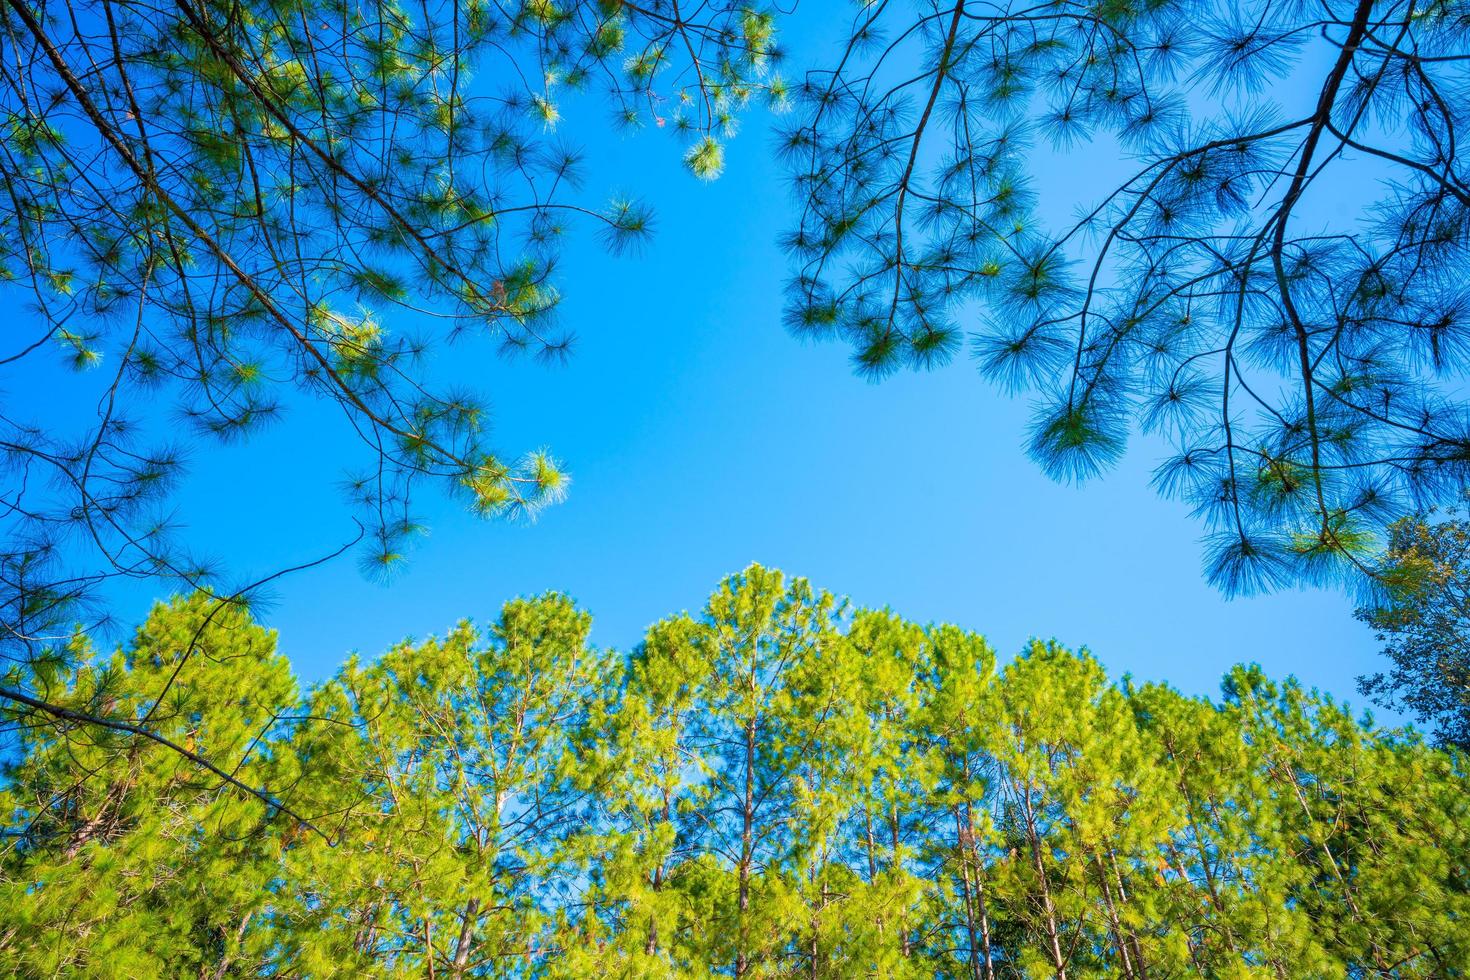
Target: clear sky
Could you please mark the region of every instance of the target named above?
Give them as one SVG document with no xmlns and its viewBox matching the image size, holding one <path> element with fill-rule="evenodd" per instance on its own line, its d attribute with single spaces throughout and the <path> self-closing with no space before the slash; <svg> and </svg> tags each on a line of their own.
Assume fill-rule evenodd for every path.
<svg viewBox="0 0 1470 980">
<path fill-rule="evenodd" d="M 474 342 L 439 352 L 433 370 L 484 391 L 493 405 L 498 445 L 508 455 L 546 445 L 574 477 L 568 499 L 532 524 L 482 523 L 430 491 L 418 501 L 432 533 L 415 548 L 409 570 L 387 586 L 366 580 L 348 559 L 284 579 L 266 616 L 304 679 L 321 678 L 353 650 L 370 656 L 397 639 L 441 631 L 463 616 L 488 621 L 507 598 L 552 589 L 568 592 L 596 616 L 595 641 L 627 648 L 656 617 L 699 606 L 719 579 L 754 560 L 811 578 L 816 585 L 921 621 L 951 621 L 984 633 L 1006 655 L 1035 635 L 1090 648 L 1113 673 L 1171 682 L 1187 692 L 1212 693 L 1229 664 L 1249 660 L 1354 700 L 1353 677 L 1377 667 L 1377 645 L 1341 593 L 1306 590 L 1228 601 L 1203 582 L 1197 526 L 1181 506 L 1160 500 L 1147 485 L 1162 448 L 1137 440 L 1120 468 L 1081 488 L 1050 483 L 1023 454 L 1027 405 L 991 390 L 965 356 L 942 369 L 871 384 L 852 375 L 843 345 L 804 346 L 781 328 L 781 291 L 789 268 L 775 241 L 790 222 L 791 201 L 771 150 L 770 117 L 754 111 L 727 150 L 727 172 L 711 185 L 686 175 L 677 142 L 654 130 L 628 137 L 610 132 L 605 108 L 592 97 L 564 107 L 564 132 L 588 151 L 587 186 L 640 195 L 656 207 L 656 235 L 638 256 L 611 258 L 575 231 L 562 268 L 563 320 L 580 338 L 566 366 L 503 360 Z M 264 572 L 321 556 L 349 535 L 353 524 L 336 484 L 352 458 L 333 447 L 343 431 L 327 410 L 298 405 L 284 422 L 247 446 L 199 450 L 178 513 L 193 540 L 242 571 Z M 1042 160 L 1043 177 L 1075 193 L 1051 206 L 1062 218 L 1121 166 L 1107 146 Z M 816 5 L 800 11 L 787 31 L 795 67 L 830 51 L 811 31 Z M 9 377 L 8 396 L 37 399 L 39 419 L 63 409 L 53 388 Z M 124 615 L 142 613 L 143 595 L 133 595 Z M 413 326 L 398 313 L 389 329 Z"/>
</svg>

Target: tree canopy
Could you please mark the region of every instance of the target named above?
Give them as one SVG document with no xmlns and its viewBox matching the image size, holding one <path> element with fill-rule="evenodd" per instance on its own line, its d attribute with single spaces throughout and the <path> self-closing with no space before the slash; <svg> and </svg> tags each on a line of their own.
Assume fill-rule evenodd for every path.
<svg viewBox="0 0 1470 980">
<path fill-rule="evenodd" d="M 1118 0 L 1040 4 L 877 1 L 856 11 L 843 53 L 795 88 L 801 116 L 783 136 L 799 210 L 786 243 L 796 263 L 788 320 L 796 332 L 849 342 L 859 371 L 872 375 L 942 364 L 968 343 L 980 371 L 1004 389 L 1034 392 L 1029 451 L 1051 476 L 1082 480 L 1114 463 L 1136 431 L 1161 433 L 1173 449 L 1155 472 L 1159 491 L 1187 502 L 1206 526 L 1206 576 L 1228 592 L 1248 592 L 1300 581 L 1362 581 L 1382 544 L 1384 523 L 1411 508 L 1454 498 L 1466 484 L 1470 431 L 1463 386 L 1467 333 L 1466 248 L 1470 241 L 1470 173 L 1459 150 L 1470 104 L 1470 21 L 1461 2 Z M 1127 171 L 1100 200 L 1077 200 L 1080 181 L 1034 181 L 1037 143 L 1085 150 L 1066 159 L 1076 169 L 1116 155 Z M 1057 228 L 1038 217 L 1044 206 L 1081 211 L 1075 224 Z"/>
<path fill-rule="evenodd" d="M 887 610 L 857 609 L 808 583 L 755 565 L 721 583 L 700 613 L 660 620 L 627 655 L 589 644 L 590 617 L 561 594 L 512 601 L 485 627 L 463 622 L 441 637 L 401 644 L 371 662 L 353 658 L 328 680 L 301 692 L 269 631 L 202 596 L 159 604 L 133 639 L 111 655 L 76 650 L 83 667 L 45 678 L 45 697 L 79 714 L 127 723 L 149 706 L 201 628 L 206 655 L 172 685 L 153 718 L 157 733 L 269 794 L 248 795 L 166 747 L 125 729 L 6 712 L 4 789 L 0 793 L 0 949 L 18 974 L 257 976 L 736 977 L 1462 976 L 1470 971 L 1470 786 L 1464 757 L 1354 718 L 1343 704 L 1247 665 L 1230 671 L 1218 700 L 1186 696 L 1162 684 L 1110 683 L 1093 657 L 1038 640 L 1003 664 L 981 636 L 954 625 L 917 625 Z"/>
<path fill-rule="evenodd" d="M 853 977 L 1463 976 L 1470 972 L 1470 775 L 1466 762 L 1466 522 L 1421 513 L 1462 493 L 1470 476 L 1470 419 L 1463 388 L 1470 310 L 1470 177 L 1458 152 L 1470 99 L 1467 0 L 973 3 L 969 0 L 861 3 L 840 52 L 792 92 L 800 111 L 778 141 L 796 191 L 788 322 L 798 333 L 847 341 L 863 374 L 939 366 L 967 346 L 985 377 L 1034 399 L 1030 452 L 1052 477 L 1083 480 L 1114 462 L 1139 430 L 1172 444 L 1155 482 L 1205 523 L 1208 579 L 1232 594 L 1297 582 L 1377 582 L 1383 601 L 1362 613 L 1389 640 L 1393 671 L 1364 681 L 1366 694 L 1431 722 L 1437 746 L 1249 664 L 1230 671 L 1216 701 L 1108 675 L 1091 655 L 1038 640 L 1004 663 L 977 633 L 864 608 L 757 564 L 722 582 L 700 612 L 660 620 L 629 653 L 592 645 L 589 615 L 560 593 L 510 601 L 495 620 L 357 659 L 305 690 L 250 609 L 256 583 L 229 580 L 172 526 L 169 503 L 196 445 L 249 439 L 300 403 L 328 407 L 357 441 L 345 492 L 361 533 L 351 542 L 374 573 L 402 562 L 425 486 L 488 518 L 525 516 L 562 498 L 569 479 L 549 450 L 495 446 L 479 394 L 440 384 L 426 357 L 465 334 L 552 361 L 569 355 L 572 336 L 558 320 L 560 243 L 584 232 L 619 253 L 650 234 L 649 207 L 584 188 L 582 158 L 556 129 L 566 99 L 592 92 L 620 126 L 669 128 L 693 177 L 717 178 L 737 115 L 756 101 L 785 105 L 773 11 L 741 0 L 656 1 L 0 0 L 0 296 L 21 311 L 0 352 L 0 370 L 90 370 L 96 406 L 0 404 L 0 948 L 16 974 L 148 976 Z M 1037 141 L 1115 151 L 1132 169 L 1072 224 L 1054 228 L 1031 152 Z M 111 652 L 97 629 L 117 579 L 163 581 L 179 593 Z"/>
<path fill-rule="evenodd" d="M 1468 179 L 1456 140 L 1470 97 L 1465 13 L 1460 2 L 1125 2 L 976 5 L 879 1 L 858 9 L 842 49 L 794 90 L 801 111 L 779 140 L 797 192 L 789 321 L 798 332 L 846 339 L 864 373 L 939 365 L 968 343 L 981 371 L 1006 389 L 1034 391 L 1031 453 L 1053 477 L 1085 479 L 1116 460 L 1135 431 L 1162 433 L 1173 448 L 1156 472 L 1158 489 L 1188 502 L 1206 526 L 1207 576 L 1229 593 L 1372 576 L 1391 519 L 1458 495 L 1470 474 L 1470 423 L 1463 396 Z M 582 189 L 580 154 L 554 129 L 566 100 L 587 89 L 608 100 L 616 126 L 668 125 L 694 175 L 717 177 L 739 112 L 756 99 L 784 106 L 774 11 L 736 0 L 681 7 L 675 2 L 370 3 L 63 0 L 4 0 L 0 70 L 0 282 L 27 312 L 0 365 L 17 371 L 57 359 L 101 373 L 96 414 L 76 431 L 8 404 L 0 413 L 4 468 L 0 597 L 7 655 L 26 657 L 76 623 L 106 618 L 101 586 L 114 577 L 164 577 L 172 588 L 238 594 L 170 523 L 169 497 L 197 440 L 240 440 L 282 417 L 292 400 L 321 401 L 341 412 L 360 454 L 347 484 L 369 570 L 394 569 L 421 528 L 416 492 L 437 484 L 486 517 L 527 514 L 562 497 L 569 479 L 550 452 L 496 447 L 478 393 L 437 385 L 422 356 L 470 332 L 553 360 L 569 354 L 571 332 L 556 320 L 558 243 L 580 226 L 618 251 L 648 236 L 649 208 Z M 1048 227 L 1038 195 L 1076 194 L 1033 181 L 1035 142 L 1116 154 L 1132 169 L 1068 227 Z"/>
<path fill-rule="evenodd" d="M 57 359 L 102 373 L 95 415 L 72 432 L 56 405 L 0 407 L 0 613 L 2 654 L 29 657 L 72 626 L 105 618 L 100 587 L 111 578 L 163 578 L 173 588 L 237 594 L 168 522 L 170 496 L 189 450 L 201 442 L 244 439 L 281 417 L 290 402 L 319 401 L 339 410 L 360 447 L 347 492 L 363 531 L 365 563 L 376 571 L 395 567 L 420 524 L 412 500 L 421 484 L 439 485 L 485 517 L 524 514 L 560 498 L 568 480 L 550 453 L 503 451 L 491 445 L 485 406 L 476 392 L 439 389 L 421 359 L 461 333 L 497 338 L 505 350 L 564 357 L 571 335 L 556 320 L 558 242 L 577 225 L 619 251 L 649 234 L 649 209 L 637 200 L 603 200 L 580 189 L 581 155 L 554 132 L 563 99 L 600 90 L 621 127 L 672 119 L 694 173 L 713 178 L 737 111 L 755 96 L 781 99 L 771 16 L 742 2 L 711 2 L 681 13 L 677 2 L 437 2 L 233 1 L 7 0 L 0 8 L 0 292 L 13 310 L 0 368 L 37 372 Z"/>
<path fill-rule="evenodd" d="M 1470 526 L 1462 510 L 1444 514 L 1415 514 L 1393 523 L 1382 577 L 1390 584 L 1383 601 L 1359 609 L 1358 617 L 1377 631 L 1391 665 L 1389 670 L 1358 679 L 1361 691 L 1379 705 L 1409 712 L 1442 742 L 1470 750 Z"/>
</svg>

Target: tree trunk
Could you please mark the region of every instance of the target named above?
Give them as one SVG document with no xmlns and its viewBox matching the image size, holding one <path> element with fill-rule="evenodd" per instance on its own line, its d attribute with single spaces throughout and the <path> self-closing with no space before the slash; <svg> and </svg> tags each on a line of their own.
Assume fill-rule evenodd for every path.
<svg viewBox="0 0 1470 980">
<path fill-rule="evenodd" d="M 1066 959 L 1061 950 L 1059 934 L 1044 863 L 1041 852 L 1041 845 L 1029 788 L 1017 794 L 1021 799 L 1033 869 L 1037 872 L 1049 955 L 1056 973 L 1057 980 L 1066 980 Z"/>
<path fill-rule="evenodd" d="M 900 844 L 900 823 L 898 810 L 896 802 L 890 809 L 890 826 L 891 852 L 890 871 L 895 877 L 895 883 L 902 871 Z M 911 944 L 905 921 L 906 916 L 899 914 L 898 931 L 901 955 L 907 959 L 911 954 Z"/>
<path fill-rule="evenodd" d="M 225 975 L 234 958 L 234 953 L 227 949 L 221 957 L 219 962 L 211 975 L 212 980 L 221 980 Z M 234 940 L 237 947 L 241 943 L 253 913 L 247 912 L 242 919 L 239 926 L 235 932 Z"/>
<path fill-rule="evenodd" d="M 472 898 L 467 901 L 463 915 L 461 929 L 457 939 L 453 959 L 454 976 L 459 976 L 463 974 L 468 962 L 472 944 L 474 927 L 478 917 L 479 904 L 478 899 Z"/>
<path fill-rule="evenodd" d="M 1133 960 L 1128 947 L 1106 872 L 1096 852 L 1093 853 L 1093 861 L 1098 873 L 1098 881 L 1107 914 L 1110 930 L 1116 947 L 1122 960 L 1122 968 L 1125 977 L 1132 978 L 1136 975 Z"/>
<path fill-rule="evenodd" d="M 749 968 L 748 943 L 748 921 L 750 872 L 753 856 L 753 841 L 756 719 L 753 713 L 745 727 L 744 791 L 743 795 L 741 853 L 738 871 L 738 943 L 734 975 L 737 980 L 745 976 Z"/>
<path fill-rule="evenodd" d="M 973 980 L 994 980 L 993 960 L 990 945 L 989 926 L 981 870 L 974 842 L 973 819 L 969 803 L 965 803 L 963 819 L 960 807 L 955 806 L 954 813 L 961 866 L 961 874 L 965 906 L 966 928 L 969 940 L 969 959 Z M 983 973 L 980 958 L 983 957 Z M 973 885 L 971 875 L 973 870 L 974 876 Z"/>
</svg>

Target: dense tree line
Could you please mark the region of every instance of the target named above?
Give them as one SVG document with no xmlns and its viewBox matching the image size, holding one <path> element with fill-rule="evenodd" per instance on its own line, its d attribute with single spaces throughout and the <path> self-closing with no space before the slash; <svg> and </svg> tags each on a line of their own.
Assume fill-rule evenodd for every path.
<svg viewBox="0 0 1470 980">
<path fill-rule="evenodd" d="M 1093 658 L 1039 641 L 1002 666 L 982 637 L 951 625 L 919 626 L 885 610 L 857 610 L 800 580 L 755 566 L 721 583 L 702 612 L 658 621 L 628 655 L 589 644 L 590 617 L 560 594 L 511 601 L 488 627 L 463 623 L 439 638 L 401 644 L 372 662 L 351 659 L 331 679 L 302 692 L 272 635 L 240 609 L 197 597 L 158 605 L 130 643 L 107 657 L 84 644 L 38 664 L 35 689 L 71 716 L 7 714 L 0 870 L 0 951 L 13 974 L 216 977 L 253 975 L 898 977 L 1457 976 L 1470 972 L 1470 780 L 1463 757 L 1356 719 L 1334 700 L 1243 666 L 1228 674 L 1218 703 L 1153 684 L 1111 683 Z"/>
</svg>

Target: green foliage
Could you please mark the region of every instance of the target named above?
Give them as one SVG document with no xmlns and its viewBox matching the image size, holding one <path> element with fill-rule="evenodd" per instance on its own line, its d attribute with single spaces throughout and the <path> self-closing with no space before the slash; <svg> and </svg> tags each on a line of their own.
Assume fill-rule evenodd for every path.
<svg viewBox="0 0 1470 980">
<path fill-rule="evenodd" d="M 299 693 L 271 636 L 239 610 L 199 598 L 158 606 L 133 641 L 110 658 L 77 647 L 32 682 L 60 707 L 109 719 L 138 721 L 267 789 L 319 833 L 259 797 L 235 791 L 168 748 L 131 734 L 12 707 L 0 812 L 0 950 L 15 973 L 123 976 L 852 977 L 1452 977 L 1470 974 L 1470 778 L 1463 756 L 1368 727 L 1331 699 L 1245 666 L 1230 672 L 1219 703 L 1157 685 L 1111 684 L 1094 658 L 1037 641 L 1004 666 L 981 637 L 952 625 L 918 626 L 886 610 L 858 610 L 807 583 L 755 565 L 723 582 L 700 613 L 661 620 L 627 656 L 589 646 L 590 617 L 562 595 L 512 601 L 488 629 L 462 623 L 443 637 L 400 644 L 370 664 L 354 659 L 314 690 Z"/>
<path fill-rule="evenodd" d="M 26 310 L 0 366 L 25 373 L 46 357 L 102 375 L 97 422 L 79 432 L 62 432 L 58 417 L 31 418 L 28 406 L 0 406 L 0 619 L 0 656 L 25 660 L 75 623 L 103 620 L 109 579 L 163 577 L 171 589 L 238 595 L 159 522 L 180 469 L 176 450 L 149 447 L 244 440 L 287 416 L 286 406 L 320 401 L 341 412 L 366 455 L 347 487 L 366 569 L 381 575 L 401 566 L 420 527 L 413 515 L 419 487 L 448 488 L 482 517 L 524 516 L 562 498 L 569 482 L 548 452 L 509 456 L 490 444 L 486 407 L 473 395 L 438 388 L 424 357 L 466 333 L 556 360 L 567 355 L 570 339 L 553 317 L 562 293 L 553 273 L 563 238 L 586 224 L 614 252 L 639 243 L 652 227 L 647 206 L 623 199 L 603 203 L 581 191 L 580 158 L 558 131 L 562 107 L 594 84 L 626 123 L 674 118 L 696 175 L 717 177 L 737 114 L 763 91 L 779 97 L 772 70 L 779 58 L 770 11 L 726 0 L 690 9 L 658 0 L 640 6 L 605 0 L 340 4 L 331 0 L 184 0 L 117 4 L 106 0 L 0 2 L 7 70 L 0 77 L 0 186 L 0 288 L 9 307 Z"/>
<path fill-rule="evenodd" d="M 1379 602 L 1360 609 L 1357 616 L 1377 631 L 1393 668 L 1359 680 L 1361 691 L 1382 706 L 1406 710 L 1431 728 L 1438 741 L 1470 750 L 1470 522 L 1462 508 L 1440 515 L 1425 513 L 1403 518 L 1391 526 L 1389 549 L 1380 575 L 1385 585 Z"/>
<path fill-rule="evenodd" d="M 1031 456 L 1055 479 L 1089 478 L 1119 458 L 1134 430 L 1158 432 L 1173 444 L 1158 472 L 1158 489 L 1190 505 L 1205 525 L 1206 576 L 1229 594 L 1299 582 L 1365 584 L 1392 519 L 1410 507 L 1451 500 L 1470 482 L 1470 444 L 1464 387 L 1470 323 L 1465 287 L 1470 231 L 1470 172 L 1453 136 L 1470 124 L 1464 64 L 1470 45 L 1463 5 L 1331 0 L 1309 7 L 1283 0 L 972 4 L 859 4 L 840 56 L 808 74 L 795 93 L 800 115 L 780 140 L 800 207 L 785 243 L 798 270 L 790 286 L 790 327 L 848 343 L 857 372 L 877 378 L 903 367 L 929 369 L 955 355 L 963 325 L 980 372 L 1006 390 L 1032 392 Z M 1079 200 L 1070 172 L 1101 158 L 1122 160 L 1126 169 L 1092 200 Z M 1079 216 L 1046 228 L 1038 204 L 1049 199 L 1047 213 Z M 1030 153 L 1040 143 L 1060 155 L 1039 168 Z"/>
<path fill-rule="evenodd" d="M 714 180 L 724 171 L 724 151 L 722 146 L 714 137 L 705 136 L 686 152 L 685 161 L 690 170 L 695 176 L 705 180 Z"/>
<path fill-rule="evenodd" d="M 7 712 L 5 720 L 13 749 L 4 770 L 5 853 L 0 891 L 7 969 L 18 975 L 162 976 L 195 974 L 263 958 L 275 937 L 258 924 L 267 916 L 280 865 L 280 826 L 261 801 L 221 789 L 220 780 L 164 746 L 97 726 L 38 723 L 38 717 Z M 111 718 L 137 720 L 151 710 L 150 728 L 191 751 L 229 761 L 236 776 L 253 784 L 290 786 L 305 775 L 282 720 L 300 707 L 297 686 L 270 633 L 253 624 L 244 612 L 199 598 L 157 606 L 128 647 L 106 658 L 85 646 L 69 652 L 87 665 L 63 682 L 38 681 L 36 687 L 51 701 Z"/>
</svg>

